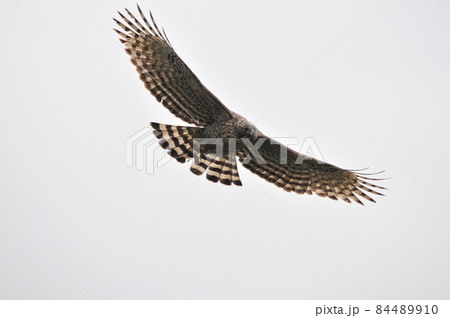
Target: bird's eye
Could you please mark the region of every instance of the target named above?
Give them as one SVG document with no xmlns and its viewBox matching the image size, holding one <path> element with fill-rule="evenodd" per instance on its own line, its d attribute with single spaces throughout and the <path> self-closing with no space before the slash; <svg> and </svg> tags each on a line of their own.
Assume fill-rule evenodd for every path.
<svg viewBox="0 0 450 318">
<path fill-rule="evenodd" d="M 252 128 L 247 128 L 246 130 L 246 134 L 250 136 L 254 135 L 254 129 Z"/>
</svg>

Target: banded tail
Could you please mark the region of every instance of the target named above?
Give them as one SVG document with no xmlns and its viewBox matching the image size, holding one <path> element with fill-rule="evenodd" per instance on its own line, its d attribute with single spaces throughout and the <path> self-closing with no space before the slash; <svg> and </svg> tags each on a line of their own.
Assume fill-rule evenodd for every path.
<svg viewBox="0 0 450 318">
<path fill-rule="evenodd" d="M 174 158 L 180 163 L 184 163 L 194 158 L 194 146 L 195 138 L 201 138 L 204 128 L 200 127 L 193 127 L 169 125 L 151 122 L 150 124 L 154 131 L 154 135 L 160 140 L 159 142 L 162 148 L 168 150 L 168 154 Z M 200 176 L 207 170 L 206 178 L 215 183 L 219 182 L 226 185 L 234 184 L 238 186 L 243 186 L 237 170 L 236 158 L 226 154 L 222 157 L 213 156 L 201 153 L 195 155 L 196 159 L 192 163 L 190 169 L 193 174 Z"/>
</svg>

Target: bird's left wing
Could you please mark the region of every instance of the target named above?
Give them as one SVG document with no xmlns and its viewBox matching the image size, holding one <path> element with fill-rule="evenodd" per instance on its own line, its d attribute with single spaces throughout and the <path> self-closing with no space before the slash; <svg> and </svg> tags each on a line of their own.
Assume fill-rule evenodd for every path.
<svg viewBox="0 0 450 318">
<path fill-rule="evenodd" d="M 125 50 L 131 57 L 131 61 L 136 67 L 141 79 L 152 95 L 176 116 L 189 123 L 199 126 L 204 126 L 213 122 L 218 119 L 225 120 L 231 117 L 231 113 L 200 81 L 196 76 L 174 51 L 165 33 L 160 31 L 151 14 L 152 25 L 147 20 L 138 5 L 138 10 L 145 26 L 129 11 L 125 8 L 129 18 L 119 12 L 123 22 L 113 19 L 123 31 L 115 30 L 121 37 L 120 41 L 125 44 Z"/>
<path fill-rule="evenodd" d="M 253 152 L 249 150 L 248 146 L 240 142 L 237 148 L 237 155 L 243 166 L 264 179 L 289 192 L 294 192 L 300 194 L 310 194 L 314 193 L 320 196 L 330 198 L 335 200 L 340 199 L 350 203 L 353 201 L 358 203 L 364 205 L 358 197 L 374 202 L 376 201 L 365 192 L 379 195 L 383 195 L 372 188 L 385 189 L 383 187 L 370 183 L 366 180 L 382 180 L 367 177 L 348 170 L 342 169 L 338 167 L 298 153 L 276 141 L 266 136 L 260 136 L 248 140 L 255 146 Z"/>
</svg>

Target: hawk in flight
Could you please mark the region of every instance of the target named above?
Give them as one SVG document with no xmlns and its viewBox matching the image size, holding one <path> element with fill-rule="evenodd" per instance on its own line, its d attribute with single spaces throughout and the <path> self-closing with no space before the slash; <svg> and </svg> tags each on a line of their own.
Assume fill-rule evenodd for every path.
<svg viewBox="0 0 450 318">
<path fill-rule="evenodd" d="M 208 90 L 175 52 L 164 31 L 159 29 L 150 13 L 151 24 L 138 6 L 141 22 L 126 8 L 127 17 L 119 12 L 122 21 L 113 19 L 123 31 L 116 30 L 140 77 L 151 94 L 173 114 L 186 122 L 196 126 L 179 126 L 156 123 L 151 123 L 155 134 L 160 140 L 160 144 L 173 158 L 182 163 L 192 160 L 190 170 L 197 175 L 205 173 L 208 180 L 228 185 L 242 186 L 237 167 L 236 157 L 245 168 L 288 192 L 314 194 L 335 200 L 340 199 L 350 203 L 353 201 L 362 204 L 361 198 L 375 202 L 369 194 L 383 195 L 373 189 L 386 189 L 372 183 L 375 178 L 370 178 L 365 174 L 343 169 L 296 152 L 263 134 L 248 120 L 227 108 L 215 95 Z"/>
</svg>

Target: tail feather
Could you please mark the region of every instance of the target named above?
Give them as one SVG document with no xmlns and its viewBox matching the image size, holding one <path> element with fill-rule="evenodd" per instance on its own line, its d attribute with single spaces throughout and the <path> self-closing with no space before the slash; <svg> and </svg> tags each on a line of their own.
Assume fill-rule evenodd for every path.
<svg viewBox="0 0 450 318">
<path fill-rule="evenodd" d="M 227 160 L 222 159 L 222 163 L 223 163 L 221 171 L 220 180 L 221 183 L 227 185 L 231 185 L 232 183 L 232 164 Z"/>
<path fill-rule="evenodd" d="M 154 128 L 154 135 L 159 139 L 160 146 L 167 150 L 169 154 L 179 162 L 184 163 L 194 158 L 189 171 L 199 176 L 207 170 L 206 178 L 215 183 L 219 182 L 226 185 L 234 184 L 238 186 L 243 186 L 239 176 L 237 168 L 236 160 L 227 155 L 223 157 L 212 156 L 207 154 L 199 153 L 201 154 L 194 153 L 193 143 L 195 138 L 200 136 L 204 128 L 198 127 L 192 127 L 169 125 L 162 124 L 150 122 L 150 126 Z"/>
<path fill-rule="evenodd" d="M 243 186 L 238 173 L 236 162 L 232 160 L 229 156 L 225 157 L 216 159 L 209 164 L 207 172 L 207 179 L 213 182 L 219 182 L 225 185 L 230 185 L 234 184 L 238 186 Z"/>
<path fill-rule="evenodd" d="M 188 127 L 169 125 L 162 124 L 156 123 L 149 123 L 154 129 L 154 133 L 156 137 L 161 140 L 159 142 L 162 148 L 168 150 L 169 155 L 175 158 L 179 162 L 183 163 L 192 158 L 192 148 L 193 138 L 198 134 L 197 130 L 202 128 L 192 127 Z"/>
<path fill-rule="evenodd" d="M 220 159 L 219 159 L 215 161 L 214 161 L 209 165 L 206 177 L 209 180 L 216 183 L 216 181 L 217 183 L 220 179 L 222 168 L 221 164 L 222 164 Z"/>
<path fill-rule="evenodd" d="M 198 156 L 198 160 L 196 159 L 192 164 L 190 168 L 190 171 L 199 176 L 200 175 L 202 175 L 208 168 L 211 165 L 212 161 L 212 160 L 207 159 L 205 155 L 201 154 L 199 155 Z"/>
</svg>

